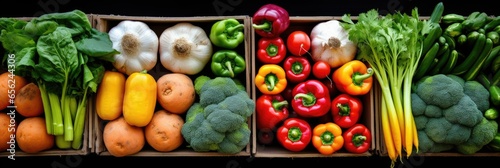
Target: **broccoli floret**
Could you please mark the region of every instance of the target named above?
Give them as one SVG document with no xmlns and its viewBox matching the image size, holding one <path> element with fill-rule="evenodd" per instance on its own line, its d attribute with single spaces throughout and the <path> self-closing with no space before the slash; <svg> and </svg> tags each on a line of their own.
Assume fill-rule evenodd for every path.
<svg viewBox="0 0 500 168">
<path fill-rule="evenodd" d="M 443 74 L 438 74 L 433 76 L 425 78 L 420 82 L 416 90 L 416 94 L 427 104 L 432 104 L 444 109 L 454 105 L 464 96 L 463 87 L 459 83 Z"/>
<path fill-rule="evenodd" d="M 464 93 L 470 97 L 473 100 L 477 107 L 481 112 L 485 112 L 490 106 L 489 95 L 489 90 L 483 86 L 480 82 L 476 81 L 466 81 L 464 87 Z"/>
<path fill-rule="evenodd" d="M 420 116 L 414 116 L 415 125 L 417 129 L 417 130 L 421 130 L 425 128 L 427 124 L 429 118 L 428 117 L 423 115 L 418 115 Z"/>
<path fill-rule="evenodd" d="M 412 112 L 417 130 L 419 141 L 419 147 L 418 151 L 425 152 L 440 152 L 456 148 L 458 152 L 466 154 L 477 152 L 493 138 L 498 128 L 497 123 L 491 124 L 483 115 L 480 106 L 488 106 L 485 102 L 489 103 L 487 90 L 478 82 L 474 81 L 464 81 L 461 77 L 454 75 L 448 75 L 438 74 L 431 76 L 427 76 L 415 82 L 412 97 Z"/>
<path fill-rule="evenodd" d="M 191 148 L 196 151 L 215 151 L 233 154 L 242 150 L 250 142 L 250 131 L 247 122 L 249 118 L 255 110 L 255 103 L 244 90 L 237 85 L 232 78 L 226 77 L 218 77 L 211 79 L 205 76 L 199 76 L 195 81 L 195 87 L 198 88 L 199 102 L 195 102 L 186 113 L 186 121 L 183 126 L 181 132 Z"/>
<path fill-rule="evenodd" d="M 484 117 L 482 113 L 477 107 L 470 97 L 466 96 L 463 96 L 459 103 L 447 109 L 443 110 L 443 114 L 446 119 L 450 122 L 456 124 L 461 124 L 470 127 L 472 127 L 480 122 Z"/>
<path fill-rule="evenodd" d="M 243 123 L 241 124 L 243 125 L 239 126 L 239 130 L 227 133 L 225 138 L 224 141 L 219 144 L 219 152 L 226 153 L 236 153 L 240 151 L 242 146 L 246 146 L 250 141 L 250 138 L 251 132 L 247 123 Z"/>
<path fill-rule="evenodd" d="M 424 114 L 427 105 L 416 93 L 412 93 L 411 96 L 412 104 L 411 102 L 412 108 L 412 113 L 415 117 L 416 116 Z"/>
<path fill-rule="evenodd" d="M 196 78 L 195 79 L 194 83 L 195 91 L 199 96 L 201 88 L 205 83 L 206 81 L 210 80 L 210 77 L 203 75 L 201 75 Z"/>
<path fill-rule="evenodd" d="M 442 109 L 440 107 L 433 105 L 430 105 L 426 106 L 424 114 L 425 115 L 429 117 L 441 117 L 442 115 Z"/>
<path fill-rule="evenodd" d="M 485 118 L 483 118 L 479 124 L 472 129 L 472 133 L 470 138 L 466 142 L 461 144 L 457 146 L 457 150 L 462 153 L 465 154 L 473 154 L 480 150 L 482 147 L 486 145 L 493 140 L 498 130 L 498 123 L 494 120 L 489 120 Z"/>
</svg>

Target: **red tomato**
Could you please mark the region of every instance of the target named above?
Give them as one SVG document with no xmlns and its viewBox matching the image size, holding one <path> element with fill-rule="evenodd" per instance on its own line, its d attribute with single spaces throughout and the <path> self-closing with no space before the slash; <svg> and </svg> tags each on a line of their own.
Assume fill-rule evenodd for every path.
<svg viewBox="0 0 500 168">
<path fill-rule="evenodd" d="M 327 62 L 323 61 L 316 61 L 313 66 L 312 71 L 313 74 L 316 78 L 321 79 L 325 78 L 330 75 L 331 69 L 330 65 Z"/>
<path fill-rule="evenodd" d="M 303 55 L 309 51 L 311 45 L 311 41 L 309 36 L 306 32 L 298 30 L 296 31 L 294 31 L 288 35 L 287 42 L 287 47 L 291 54 L 298 56 L 302 56 Z"/>
</svg>

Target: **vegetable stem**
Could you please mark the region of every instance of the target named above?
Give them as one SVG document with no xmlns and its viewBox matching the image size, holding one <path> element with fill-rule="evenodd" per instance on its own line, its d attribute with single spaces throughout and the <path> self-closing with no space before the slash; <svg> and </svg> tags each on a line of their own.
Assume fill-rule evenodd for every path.
<svg viewBox="0 0 500 168">
<path fill-rule="evenodd" d="M 65 129 L 64 132 L 64 140 L 67 141 L 73 141 L 73 121 L 71 113 L 70 104 L 69 105 L 71 97 L 67 97 L 63 99 L 61 99 L 62 102 L 60 103 L 64 105 L 61 107 L 65 109 L 63 109 L 64 127 Z"/>
<path fill-rule="evenodd" d="M 53 126 L 53 120 L 51 106 L 48 95 L 48 93 L 43 82 L 39 81 L 38 84 L 42 100 L 44 111 L 46 126 L 47 133 L 52 135 L 53 133 L 54 135 Z"/>
<path fill-rule="evenodd" d="M 52 120 L 53 128 L 53 135 L 63 135 L 64 133 L 64 127 L 63 120 L 62 111 L 60 103 L 60 99 L 56 93 L 49 92 L 48 95 L 49 100 L 52 113 L 53 122 Z"/>
<path fill-rule="evenodd" d="M 87 95 L 88 87 L 86 87 L 84 91 L 83 97 L 78 104 L 77 112 L 76 113 L 76 117 L 74 121 L 74 136 L 72 144 L 72 148 L 75 149 L 80 149 L 82 144 L 83 133 L 85 125 L 86 108 L 87 102 Z"/>
</svg>

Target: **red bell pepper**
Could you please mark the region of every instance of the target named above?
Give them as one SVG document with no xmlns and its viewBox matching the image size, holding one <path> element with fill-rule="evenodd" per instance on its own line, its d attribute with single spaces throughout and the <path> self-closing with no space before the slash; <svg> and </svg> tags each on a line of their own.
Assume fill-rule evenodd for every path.
<svg viewBox="0 0 500 168">
<path fill-rule="evenodd" d="M 295 112 L 300 116 L 305 117 L 318 117 L 322 116 L 326 114 L 330 111 L 331 102 L 330 95 L 328 88 L 320 81 L 315 79 L 310 79 L 303 82 L 297 84 L 294 88 L 292 92 L 293 98 L 292 103 L 292 107 Z"/>
<path fill-rule="evenodd" d="M 311 127 L 307 121 L 299 118 L 287 118 L 283 123 L 278 129 L 277 132 L 277 139 L 280 144 L 285 148 L 288 150 L 296 152 L 304 150 L 308 145 L 311 141 L 312 137 L 312 132 Z"/>
<path fill-rule="evenodd" d="M 273 129 L 277 128 L 278 123 L 279 123 L 286 119 L 289 115 L 288 105 L 288 101 L 284 99 L 283 95 L 277 94 L 272 95 L 266 94 L 262 94 L 256 101 L 256 105 L 257 129 Z"/>
<path fill-rule="evenodd" d="M 289 117 L 288 102 L 281 94 L 276 94 L 272 95 L 268 94 L 262 94 L 256 101 L 256 109 L 257 137 L 259 143 L 265 145 L 271 144 L 274 140 L 274 136 L 276 128 L 277 128 L 279 123 L 283 121 Z"/>
<path fill-rule="evenodd" d="M 253 26 L 257 34 L 263 37 L 278 37 L 288 28 L 290 23 L 290 19 L 288 11 L 282 7 L 274 4 L 267 4 L 260 7 L 254 14 L 252 18 Z"/>
<path fill-rule="evenodd" d="M 363 153 L 368 151 L 371 146 L 371 140 L 372 138 L 370 130 L 364 125 L 358 123 L 351 127 L 345 131 L 344 132 L 342 136 L 344 137 L 344 148 L 349 152 L 357 154 Z"/>
<path fill-rule="evenodd" d="M 281 37 L 277 37 L 269 38 L 264 37 L 259 40 L 258 45 L 257 57 L 262 63 L 267 64 L 277 64 L 284 60 L 286 56 L 287 50 L 287 49 L 283 40 Z"/>
<path fill-rule="evenodd" d="M 287 82 L 288 80 L 292 83 L 297 83 L 305 81 L 309 76 L 311 72 L 311 65 L 307 57 L 297 56 L 291 55 L 286 58 L 285 58 L 284 62 L 283 67 L 286 73 Z"/>
<path fill-rule="evenodd" d="M 348 128 L 352 126 L 357 123 L 362 113 L 363 108 L 361 100 L 357 97 L 344 93 L 341 93 L 331 101 L 331 110 L 334 122 L 343 128 Z"/>
</svg>

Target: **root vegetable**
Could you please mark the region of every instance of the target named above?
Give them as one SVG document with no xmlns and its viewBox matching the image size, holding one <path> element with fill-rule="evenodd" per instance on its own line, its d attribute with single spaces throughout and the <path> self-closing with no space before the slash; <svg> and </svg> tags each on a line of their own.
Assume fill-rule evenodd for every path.
<svg viewBox="0 0 500 168">
<path fill-rule="evenodd" d="M 194 86 L 192 79 L 188 76 L 184 74 L 178 73 L 171 73 L 161 76 L 157 81 L 158 93 L 157 95 L 159 104 L 166 110 L 172 113 L 181 114 L 185 113 L 194 102 L 196 96 Z"/>
<path fill-rule="evenodd" d="M 151 146 L 156 150 L 162 152 L 167 152 L 172 151 L 176 149 L 181 146 L 184 141 L 183 137 L 181 133 L 181 129 L 184 123 L 183 119 L 180 115 L 169 112 L 165 110 L 159 110 L 154 114 L 153 118 L 150 123 L 146 126 L 144 131 L 147 142 Z"/>
<path fill-rule="evenodd" d="M 29 153 L 38 153 L 50 149 L 54 146 L 55 142 L 55 136 L 47 133 L 45 122 L 45 119 L 41 117 L 28 117 L 21 121 L 18 126 L 16 132 L 16 139 L 18 147 L 24 152 Z"/>
<path fill-rule="evenodd" d="M 0 76 L 0 93 L 1 91 L 0 98 L 0 110 L 6 109 L 10 104 L 11 106 L 11 100 L 14 100 L 16 92 L 17 94 L 21 88 L 29 82 L 24 78 L 24 77 L 16 75 L 14 75 L 9 72 L 3 72 Z"/>
<path fill-rule="evenodd" d="M 103 141 L 106 148 L 110 154 L 116 157 L 122 157 L 134 154 L 140 151 L 144 147 L 145 143 L 145 138 L 143 128 L 139 127 L 133 126 L 127 123 L 123 117 L 118 118 L 109 122 L 104 126 L 103 135 Z"/>
<path fill-rule="evenodd" d="M 40 90 L 36 84 L 31 82 L 21 88 L 19 92 L 16 94 L 16 98 L 14 104 L 18 113 L 23 116 L 26 117 L 30 117 L 41 116 L 44 112 L 43 108 L 43 104 Z"/>
</svg>

